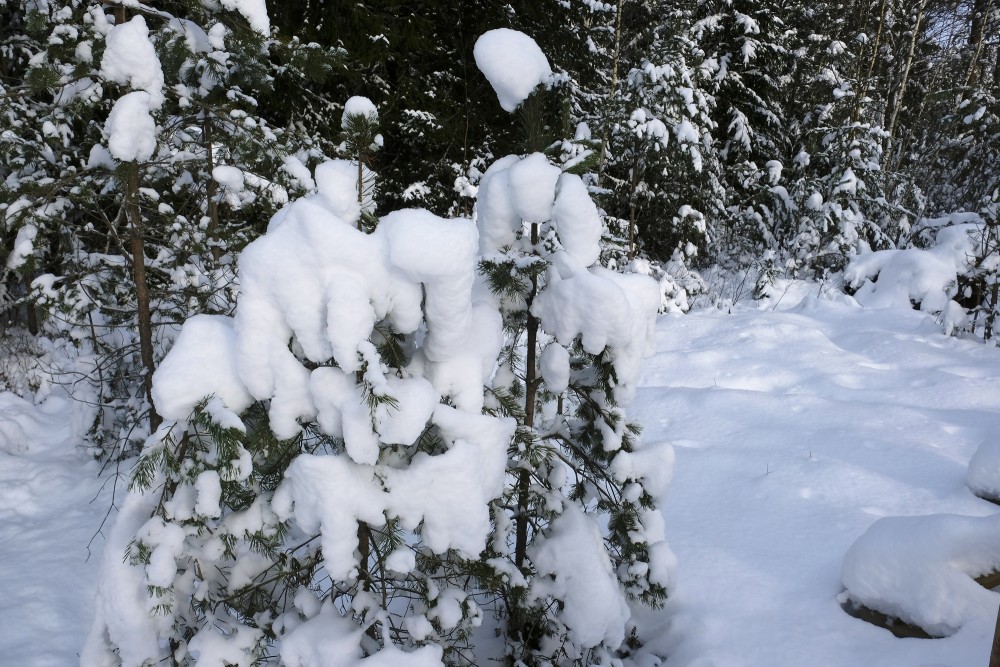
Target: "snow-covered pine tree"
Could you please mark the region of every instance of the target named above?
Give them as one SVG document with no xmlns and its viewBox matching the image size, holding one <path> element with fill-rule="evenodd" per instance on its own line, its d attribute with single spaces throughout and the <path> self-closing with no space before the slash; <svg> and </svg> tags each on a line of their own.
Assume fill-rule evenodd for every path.
<svg viewBox="0 0 1000 667">
<path fill-rule="evenodd" d="M 780 79 L 792 70 L 789 43 L 790 28 L 785 21 L 785 8 L 757 0 L 708 0 L 697 7 L 691 31 L 692 38 L 705 55 L 701 67 L 712 83 L 707 89 L 714 99 L 715 132 L 720 163 L 720 179 L 727 197 L 725 204 L 727 214 L 721 222 L 718 260 L 746 264 L 776 248 L 772 207 L 771 177 L 774 163 L 781 164 L 788 151 L 788 118 Z"/>
<path fill-rule="evenodd" d="M 32 287 L 25 299 L 47 312 L 46 333 L 74 341 L 85 364 L 74 370 L 95 386 L 103 411 L 95 425 L 96 441 L 105 452 L 138 446 L 149 432 L 142 415 L 157 423 L 140 378 L 148 380 L 175 323 L 196 312 L 228 312 L 232 306 L 234 262 L 222 246 L 237 249 L 262 231 L 244 220 L 268 216 L 292 194 L 314 187 L 305 164 L 321 157 L 301 127 L 273 129 L 259 113 L 257 95 L 266 95 L 277 70 L 269 57 L 295 64 L 296 48 L 268 39 L 266 20 L 252 4 L 239 5 L 244 14 L 201 3 L 186 4 L 178 15 L 142 7 L 112 6 L 109 11 L 75 2 L 20 3 L 25 22 L 40 36 L 35 42 L 16 42 L 27 63 L 18 85 L 0 99 L 13 131 L 1 143 L 10 172 L 4 183 L 4 200 L 16 202 L 2 213 L 6 231 L 16 242 L 6 266 Z M 296 76 L 301 70 L 290 64 L 279 69 L 283 76 Z M 307 56 L 325 63 L 323 49 L 309 49 Z M 294 152 L 286 141 L 294 136 Z"/>
<path fill-rule="evenodd" d="M 405 667 L 482 664 L 505 653 L 475 640 L 495 628 L 507 635 L 506 654 L 527 664 L 588 664 L 612 659 L 629 632 L 627 597 L 657 605 L 672 582 L 673 560 L 655 502 L 669 476 L 669 449 L 642 449 L 622 407 L 634 389 L 639 362 L 649 342 L 658 299 L 656 288 L 645 276 L 615 274 L 592 266 L 599 254 L 600 220 L 582 181 L 535 155 L 505 158 L 487 176 L 478 222 L 441 219 L 426 211 L 408 210 L 383 215 L 371 233 L 358 229 L 357 166 L 346 161 L 327 161 L 316 168 L 317 193 L 294 201 L 273 217 L 264 236 L 248 245 L 238 260 L 241 289 L 235 316 L 199 315 L 189 319 L 154 377 L 154 399 L 166 421 L 147 442 L 103 559 L 97 615 L 83 658 L 88 664 L 132 666 L 167 659 L 179 664 L 218 665 L 282 664 L 298 667 L 391 665 Z"/>
<path fill-rule="evenodd" d="M 614 119 L 609 128 L 608 162 L 601 185 L 612 190 L 609 206 L 614 216 L 628 221 L 629 258 L 635 257 L 641 244 L 645 255 L 665 261 L 679 248 L 691 257 L 714 242 L 715 232 L 708 229 L 706 221 L 720 220 L 725 212 L 713 137 L 713 99 L 706 91 L 699 53 L 689 35 L 691 13 L 652 1 L 627 8 L 634 15 L 628 23 L 643 26 L 649 38 L 642 40 L 630 34 L 628 58 L 621 63 L 623 74 L 616 97 L 621 100 L 619 116 Z"/>
<path fill-rule="evenodd" d="M 561 171 L 540 151 L 546 144 L 540 131 L 530 131 L 539 92 L 535 88 L 549 77 L 549 64 L 537 45 L 523 33 L 503 29 L 485 33 L 476 44 L 476 61 L 507 111 L 520 110 L 528 127 L 529 156 L 510 155 L 495 162 L 483 175 L 476 207 L 482 270 L 503 314 L 505 335 L 500 368 L 492 379 L 488 406 L 517 419 L 518 429 L 507 463 L 511 482 L 494 510 L 495 526 L 489 562 L 500 562 L 513 574 L 501 589 L 508 663 L 530 665 L 607 664 L 627 634 L 629 612 L 624 597 L 653 606 L 661 604 L 672 581 L 673 556 L 663 539 L 663 524 L 656 505 L 663 486 L 652 471 L 668 462 L 653 463 L 658 453 L 638 447 L 638 426 L 629 422 L 624 410 L 634 391 L 639 365 L 660 300 L 656 284 L 644 275 L 615 273 L 598 267 L 602 221 L 580 177 Z M 591 581 L 587 594 L 578 586 L 581 581 Z M 601 530 L 601 515 L 607 516 L 607 530 Z M 515 62 L 503 54 L 519 53 Z"/>
<path fill-rule="evenodd" d="M 97 619 L 84 658 L 96 664 L 138 664 L 170 657 L 178 664 L 274 664 L 319 667 L 335 660 L 344 665 L 408 665 L 473 664 L 469 637 L 485 616 L 477 601 L 483 581 L 501 576 L 480 560 L 490 532 L 489 502 L 502 494 L 507 448 L 515 423 L 483 414 L 484 385 L 499 353 L 499 316 L 476 281 L 476 232 L 470 220 L 445 220 L 421 210 L 385 214 L 370 234 L 358 228 L 357 165 L 331 160 L 316 167 L 317 194 L 294 201 L 272 219 L 267 233 L 244 250 L 239 261 L 241 293 L 234 318 L 206 314 L 189 319 L 155 377 L 154 397 L 167 422 L 148 442 L 106 551 Z"/>
<path fill-rule="evenodd" d="M 892 203 L 890 180 L 882 161 L 885 133 L 876 122 L 877 114 L 858 77 L 860 53 L 853 46 L 864 42 L 855 33 L 846 4 L 830 3 L 821 7 L 800 7 L 792 17 L 796 32 L 790 44 L 796 65 L 786 84 L 796 91 L 797 101 L 789 110 L 790 155 L 781 163 L 774 164 L 771 180 L 773 231 L 777 244 L 773 265 L 775 271 L 794 276 L 806 275 L 819 276 L 842 269 L 850 258 L 859 251 L 894 247 L 903 229 L 909 229 L 912 212 Z"/>
</svg>

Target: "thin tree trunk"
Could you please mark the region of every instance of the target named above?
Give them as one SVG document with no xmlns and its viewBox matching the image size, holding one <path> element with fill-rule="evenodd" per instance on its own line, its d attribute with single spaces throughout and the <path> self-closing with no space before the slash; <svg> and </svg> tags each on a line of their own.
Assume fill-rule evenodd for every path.
<svg viewBox="0 0 1000 667">
<path fill-rule="evenodd" d="M 890 165 L 892 161 L 892 144 L 899 114 L 903 105 L 911 69 L 915 58 L 916 48 L 920 35 L 920 30 L 928 0 L 921 0 L 918 6 L 916 20 L 914 24 L 908 52 L 904 67 L 900 84 L 893 98 L 892 111 L 887 131 L 889 147 L 886 153 L 886 165 Z"/>
<path fill-rule="evenodd" d="M 984 48 L 984 29 L 989 20 L 991 14 L 992 4 L 991 0 L 975 0 L 970 25 L 970 33 L 968 45 L 972 51 L 965 83 L 966 87 L 973 84 L 979 79 L 979 61 Z"/>
<path fill-rule="evenodd" d="M 609 94 L 609 104 L 613 105 L 616 96 L 621 45 L 621 22 L 623 10 L 624 0 L 617 0 L 615 23 L 614 44 L 612 59 L 612 73 Z M 601 143 L 601 152 L 599 156 L 597 174 L 597 184 L 600 185 L 605 166 L 605 156 L 609 139 L 610 125 L 610 119 L 605 117 Z"/>
<path fill-rule="evenodd" d="M 533 427 L 537 392 L 536 367 L 536 349 L 539 320 L 530 313 L 532 303 L 537 291 L 537 277 L 532 277 L 530 290 L 527 300 L 528 315 L 527 324 L 527 346 L 525 376 L 525 417 L 524 424 L 529 429 Z M 524 564 L 528 539 L 528 508 L 530 497 L 530 470 L 523 469 L 518 472 L 518 510 L 515 522 L 516 531 L 515 552 L 515 563 L 519 568 Z M 534 223 L 531 226 L 531 240 L 533 245 L 538 243 L 538 224 Z"/>
<path fill-rule="evenodd" d="M 855 96 L 854 107 L 852 113 L 852 121 L 856 123 L 859 119 L 861 102 L 866 98 L 871 82 L 875 66 L 878 59 L 878 51 L 880 47 L 886 13 L 887 4 L 887 0 L 882 0 L 880 11 L 879 23 L 873 47 L 868 69 L 863 81 L 861 94 Z M 859 77 L 861 63 L 859 60 Z"/>
<path fill-rule="evenodd" d="M 210 251 L 214 261 L 218 262 L 221 257 L 221 248 L 217 245 L 220 224 L 219 215 L 219 208 L 216 196 L 218 187 L 213 175 L 215 164 L 211 122 L 210 113 L 206 109 L 203 121 L 203 134 L 206 151 L 208 173 L 209 177 L 206 188 L 207 210 L 209 221 L 207 229 L 208 242 L 210 246 Z"/>
<path fill-rule="evenodd" d="M 126 200 L 126 211 L 130 224 L 130 240 L 133 274 L 135 284 L 141 359 L 144 367 L 144 387 L 150 411 L 150 433 L 154 432 L 162 421 L 155 409 L 151 394 L 153 374 L 155 370 L 152 337 L 153 332 L 150 302 L 150 294 L 146 277 L 142 218 L 139 203 L 139 177 L 138 164 L 132 161 L 127 167 Z"/>
<path fill-rule="evenodd" d="M 358 163 L 357 188 L 357 193 L 359 208 L 358 230 L 362 231 L 363 209 L 363 157 L 360 151 L 357 157 Z"/>
</svg>

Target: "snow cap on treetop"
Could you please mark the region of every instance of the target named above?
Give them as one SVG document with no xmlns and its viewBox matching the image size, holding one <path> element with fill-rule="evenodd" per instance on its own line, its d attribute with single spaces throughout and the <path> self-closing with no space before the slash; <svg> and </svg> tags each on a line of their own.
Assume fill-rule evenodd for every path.
<svg viewBox="0 0 1000 667">
<path fill-rule="evenodd" d="M 344 111 L 342 119 L 342 128 L 346 128 L 349 116 L 363 116 L 369 121 L 373 123 L 377 122 L 378 118 L 378 112 L 376 106 L 369 98 L 361 96 L 353 96 L 347 100 L 344 107 Z"/>
<path fill-rule="evenodd" d="M 540 84 L 548 80 L 552 73 L 548 60 L 535 41 L 530 37 L 519 31 L 508 29 L 495 29 L 481 35 L 474 46 L 474 56 L 477 66 L 490 83 L 497 95 L 502 109 L 512 113 L 531 93 Z"/>
</svg>

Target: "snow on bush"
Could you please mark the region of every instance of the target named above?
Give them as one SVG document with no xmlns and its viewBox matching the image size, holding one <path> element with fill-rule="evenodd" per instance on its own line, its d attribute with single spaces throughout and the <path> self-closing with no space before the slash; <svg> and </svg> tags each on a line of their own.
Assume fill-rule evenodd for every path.
<svg viewBox="0 0 1000 667">
<path fill-rule="evenodd" d="M 933 636 L 947 636 L 955 633 L 973 616 L 995 617 L 998 595 L 974 582 L 974 578 L 1000 569 L 1000 516 L 972 517 L 953 515 L 882 518 L 875 522 L 848 550 L 843 561 L 842 579 L 849 599 L 871 609 L 920 627 Z"/>
<path fill-rule="evenodd" d="M 966 214 L 955 219 L 924 221 L 924 225 L 937 228 L 933 245 L 928 248 L 911 248 L 884 250 L 859 254 L 853 258 L 844 273 L 844 282 L 856 291 L 855 297 L 860 304 L 867 307 L 881 308 L 913 306 L 940 317 L 948 334 L 962 327 L 966 320 L 966 310 L 954 300 L 959 297 L 959 280 L 973 272 L 978 263 L 979 254 L 976 239 L 983 235 L 984 227 L 982 219 L 975 215 Z"/>
<path fill-rule="evenodd" d="M 510 29 L 502 28 L 489 31 L 480 36 L 475 45 L 473 53 L 477 66 L 487 79 L 496 93 L 501 106 L 505 111 L 512 112 L 525 100 L 538 85 L 546 82 L 552 74 L 547 58 L 533 39 L 521 32 Z"/>
</svg>

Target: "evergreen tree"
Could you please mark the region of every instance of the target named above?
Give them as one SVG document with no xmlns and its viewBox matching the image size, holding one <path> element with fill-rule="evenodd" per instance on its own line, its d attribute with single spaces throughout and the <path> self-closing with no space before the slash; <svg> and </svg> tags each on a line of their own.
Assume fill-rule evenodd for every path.
<svg viewBox="0 0 1000 667">
<path fill-rule="evenodd" d="M 274 215 L 266 234 L 246 247 L 239 260 L 241 290 L 234 319 L 214 314 L 189 318 L 154 379 L 154 399 L 166 421 L 147 441 L 104 558 L 98 614 L 83 658 L 91 664 L 133 664 L 170 659 L 179 664 L 282 664 L 316 667 L 335 659 L 344 664 L 471 665 L 490 659 L 475 639 L 481 625 L 503 632 L 510 664 L 590 664 L 612 661 L 629 632 L 626 597 L 657 606 L 672 583 L 672 559 L 656 507 L 659 454 L 641 448 L 626 414 L 659 300 L 652 280 L 596 269 L 602 226 L 583 182 L 537 153 L 501 159 L 484 174 L 477 221 L 442 219 L 422 209 L 384 214 L 373 228 L 363 225 L 357 165 L 343 160 L 324 162 L 314 170 L 318 193 L 293 202 Z"/>
<path fill-rule="evenodd" d="M 81 347 L 82 365 L 77 368 L 96 389 L 104 410 L 96 425 L 98 445 L 107 450 L 138 445 L 159 420 L 149 401 L 150 378 L 174 324 L 194 312 L 228 312 L 235 292 L 232 253 L 263 230 L 251 220 L 267 217 L 293 193 L 313 187 L 306 165 L 321 156 L 302 127 L 272 128 L 259 113 L 257 96 L 266 96 L 277 71 L 266 58 L 289 60 L 295 48 L 269 40 L 257 14 L 246 16 L 196 3 L 174 7 L 180 14 L 115 6 L 112 14 L 75 2 L 19 5 L 17 13 L 37 37 L 34 41 L 15 40 L 24 65 L 0 102 L 12 129 L 0 144 L 8 170 L 3 189 L 5 237 L 13 240 L 6 267 L 24 287 L 21 298 L 46 310 L 49 334 L 68 337 Z M 310 58 L 325 58 L 323 51 L 313 48 Z M 295 75 L 296 69 L 282 68 L 283 75 Z"/>
</svg>

